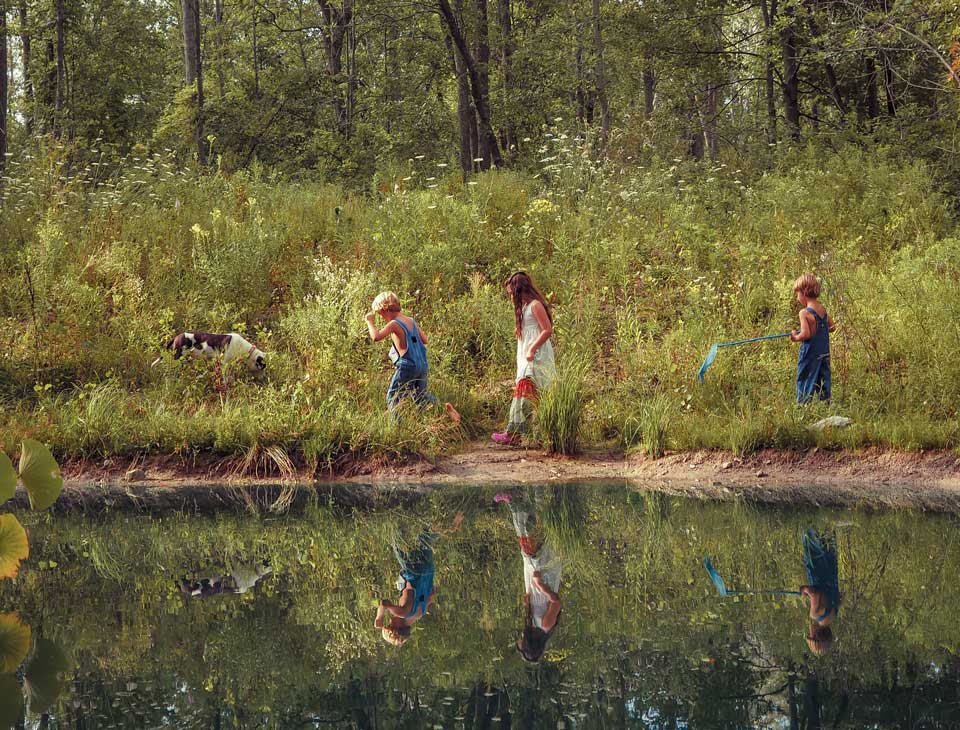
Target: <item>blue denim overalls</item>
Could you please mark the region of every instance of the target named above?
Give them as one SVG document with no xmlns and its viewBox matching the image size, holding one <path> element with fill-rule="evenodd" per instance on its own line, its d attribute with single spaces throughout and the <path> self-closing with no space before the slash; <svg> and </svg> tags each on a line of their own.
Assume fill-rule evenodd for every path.
<svg viewBox="0 0 960 730">
<path fill-rule="evenodd" d="M 418 334 L 418 329 L 414 321 L 412 331 L 397 317 L 396 322 L 403 330 L 405 334 L 407 347 L 406 352 L 395 361 L 395 372 L 388 389 L 386 397 L 388 406 L 392 411 L 403 396 L 410 395 L 416 403 L 420 404 L 437 402 L 435 398 L 427 392 L 427 378 L 428 370 L 426 349 Z"/>
<path fill-rule="evenodd" d="M 797 371 L 796 391 L 798 403 L 804 404 L 810 402 L 816 392 L 820 400 L 829 401 L 831 396 L 831 377 L 828 320 L 826 311 L 822 317 L 811 306 L 805 309 L 814 315 L 816 323 L 816 332 L 812 338 L 801 343 Z"/>
</svg>

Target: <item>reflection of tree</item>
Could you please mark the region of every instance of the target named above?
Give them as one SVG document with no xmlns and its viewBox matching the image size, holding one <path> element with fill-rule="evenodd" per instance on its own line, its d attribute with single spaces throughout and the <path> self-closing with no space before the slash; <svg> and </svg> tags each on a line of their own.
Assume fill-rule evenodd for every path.
<svg viewBox="0 0 960 730">
<path fill-rule="evenodd" d="M 34 555 L 15 584 L 0 586 L 0 601 L 17 607 L 24 621 L 42 625 L 75 658 L 71 686 L 50 709 L 50 727 L 258 727 L 396 727 L 453 726 L 462 715 L 464 727 L 578 727 L 735 728 L 781 726 L 838 728 L 944 728 L 958 725 L 960 632 L 954 616 L 960 593 L 950 568 L 960 560 L 960 547 L 949 522 L 900 514 L 856 515 L 860 526 L 846 534 L 842 552 L 845 596 L 844 634 L 831 656 L 813 659 L 799 640 L 805 622 L 796 607 L 768 598 L 720 605 L 703 582 L 699 558 L 708 553 L 733 566 L 744 552 L 756 556 L 735 579 L 752 586 L 798 575 L 796 535 L 809 517 L 737 506 L 698 505 L 672 498 L 634 498 L 622 488 L 581 489 L 569 496 L 558 486 L 542 492 L 572 565 L 565 575 L 563 625 L 550 647 L 555 654 L 535 669 L 524 665 L 512 648 L 517 628 L 516 538 L 505 529 L 503 513 L 488 508 L 494 494 L 445 490 L 421 501 L 413 510 L 425 521 L 446 522 L 459 509 L 469 513 L 465 526 L 445 547 L 439 603 L 429 633 L 397 655 L 369 631 L 372 599 L 395 576 L 396 561 L 383 549 L 388 521 L 385 515 L 318 509 L 303 517 L 262 521 L 226 516 L 213 520 L 164 519 L 161 524 L 119 515 L 92 521 L 58 517 L 54 524 L 28 523 Z M 183 601 L 170 578 L 202 565 L 221 564 L 236 553 L 269 559 L 278 576 L 231 600 Z M 109 558 L 91 551 L 93 545 L 112 551 Z M 55 569 L 38 569 L 39 561 L 59 563 Z"/>
</svg>

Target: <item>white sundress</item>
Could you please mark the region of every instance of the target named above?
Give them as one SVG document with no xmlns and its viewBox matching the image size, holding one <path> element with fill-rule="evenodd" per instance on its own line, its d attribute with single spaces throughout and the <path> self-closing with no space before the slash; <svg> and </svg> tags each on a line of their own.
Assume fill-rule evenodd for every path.
<svg viewBox="0 0 960 730">
<path fill-rule="evenodd" d="M 547 340 L 538 350 L 532 363 L 527 361 L 526 354 L 530 347 L 540 336 L 542 330 L 532 310 L 531 302 L 524 307 L 522 321 L 521 336 L 517 343 L 517 366 L 516 383 L 525 378 L 531 379 L 539 390 L 548 386 L 553 380 L 556 374 L 555 358 L 551 339 Z"/>
<path fill-rule="evenodd" d="M 522 320 L 521 335 L 517 342 L 517 369 L 515 382 L 518 386 L 515 390 L 508 419 L 507 432 L 511 434 L 522 434 L 528 432 L 533 409 L 525 390 L 518 387 L 522 380 L 529 379 L 534 385 L 538 393 L 551 384 L 556 376 L 556 367 L 553 347 L 550 339 L 541 345 L 532 361 L 527 361 L 526 354 L 534 342 L 540 337 L 542 330 L 532 310 L 531 302 L 524 307 Z"/>
<path fill-rule="evenodd" d="M 545 584 L 555 593 L 559 593 L 562 575 L 562 564 L 559 558 L 548 545 L 543 545 L 536 556 L 529 556 L 522 554 L 523 561 L 525 590 L 528 596 L 532 623 L 537 628 L 543 629 L 543 620 L 549 608 L 550 603 L 549 596 L 534 585 L 533 576 L 535 572 L 539 572 L 541 581 Z"/>
</svg>

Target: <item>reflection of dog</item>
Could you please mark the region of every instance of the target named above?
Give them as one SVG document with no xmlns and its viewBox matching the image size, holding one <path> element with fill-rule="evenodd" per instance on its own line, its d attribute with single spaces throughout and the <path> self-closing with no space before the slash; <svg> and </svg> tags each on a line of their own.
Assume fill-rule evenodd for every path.
<svg viewBox="0 0 960 730">
<path fill-rule="evenodd" d="M 183 332 L 172 338 L 165 345 L 166 349 L 174 351 L 174 358 L 179 359 L 186 351 L 194 357 L 206 359 L 219 357 L 226 363 L 245 357 L 247 368 L 251 371 L 263 371 L 266 367 L 265 353 L 236 333 L 220 334 L 197 332 Z M 159 363 L 162 358 L 157 358 L 152 365 Z"/>
</svg>

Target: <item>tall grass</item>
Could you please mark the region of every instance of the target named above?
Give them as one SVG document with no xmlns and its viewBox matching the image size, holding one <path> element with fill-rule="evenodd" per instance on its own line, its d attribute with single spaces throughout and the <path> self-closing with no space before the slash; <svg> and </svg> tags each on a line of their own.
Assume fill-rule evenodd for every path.
<svg viewBox="0 0 960 730">
<path fill-rule="evenodd" d="M 735 160 L 709 164 L 650 160 L 631 166 L 599 163 L 558 138 L 538 176 L 495 170 L 465 184 L 456 176 L 436 180 L 436 188 L 405 187 L 386 195 L 360 196 L 332 185 L 280 183 L 255 174 L 199 175 L 160 154 L 91 178 L 69 175 L 65 148 L 12 165 L 0 201 L 0 445 L 9 448 L 24 434 L 49 442 L 60 456 L 98 457 L 212 453 L 270 471 L 325 469 L 354 452 L 387 458 L 444 451 L 494 425 L 505 404 L 503 383 L 514 376 L 513 317 L 500 283 L 514 269 L 528 270 L 554 305 L 555 343 L 561 367 L 589 362 L 589 371 L 543 394 L 539 430 L 547 447 L 561 454 L 600 444 L 642 448 L 653 457 L 666 449 L 884 445 L 909 449 L 958 446 L 956 419 L 960 397 L 960 300 L 955 295 L 960 267 L 960 237 L 952 209 L 924 165 L 849 148 L 834 152 L 797 148 L 764 176 L 737 169 Z M 454 428 L 437 410 L 411 411 L 396 424 L 386 417 L 383 396 L 390 373 L 383 346 L 370 344 L 362 318 L 377 290 L 394 288 L 430 338 L 431 387 L 465 414 L 463 429 Z M 806 269 L 823 277 L 825 306 L 839 325 L 832 338 L 835 398 L 829 407 L 795 408 L 793 392 L 796 346 L 786 342 L 724 351 L 700 386 L 694 376 L 710 343 L 794 328 L 797 316 L 789 284 Z M 226 388 L 206 363 L 167 360 L 150 369 L 166 338 L 181 330 L 238 331 L 270 354 L 267 374 L 255 381 L 239 368 Z M 855 426 L 835 435 L 815 435 L 806 426 L 830 412 L 851 416 Z"/>
<path fill-rule="evenodd" d="M 541 393 L 536 415 L 537 424 L 544 445 L 549 452 L 564 455 L 576 454 L 580 446 L 580 431 L 584 405 L 583 398 L 583 367 L 575 364 L 560 368 L 554 381 Z"/>
</svg>

